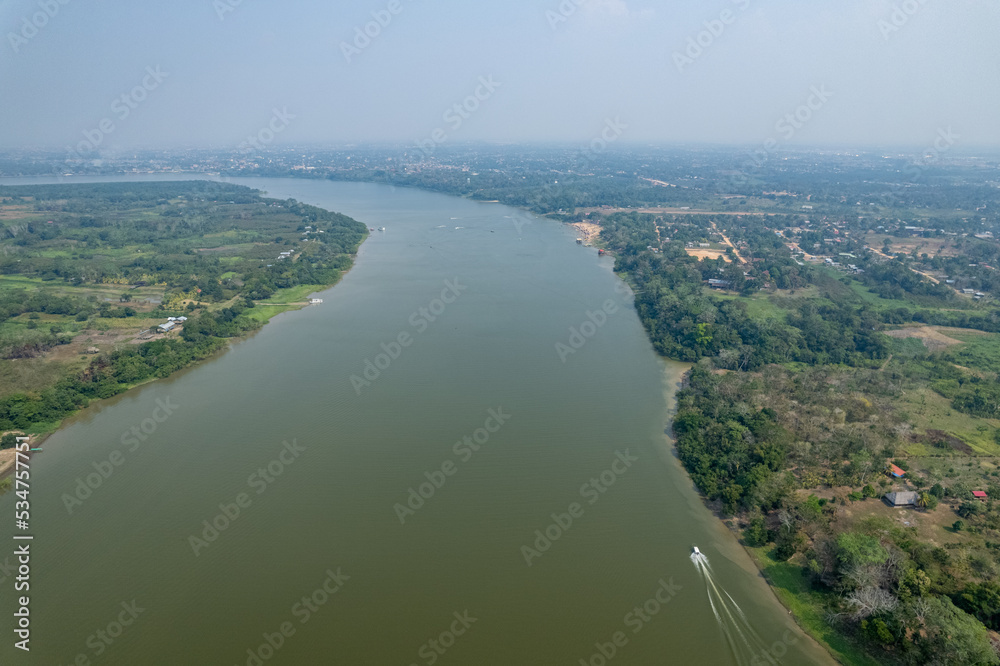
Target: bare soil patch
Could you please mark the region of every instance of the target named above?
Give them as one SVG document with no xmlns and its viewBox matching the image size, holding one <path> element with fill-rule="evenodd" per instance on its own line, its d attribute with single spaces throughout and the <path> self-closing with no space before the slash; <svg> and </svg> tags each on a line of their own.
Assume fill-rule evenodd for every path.
<svg viewBox="0 0 1000 666">
<path fill-rule="evenodd" d="M 911 441 L 923 443 L 940 448 L 950 448 L 961 453 L 969 455 L 975 455 L 975 451 L 963 440 L 951 434 L 941 430 L 933 429 L 928 429 L 923 436 L 914 433 L 910 435 Z"/>
<path fill-rule="evenodd" d="M 732 259 L 722 250 L 700 249 L 687 248 L 686 251 L 688 255 L 698 258 L 700 260 L 721 258 L 728 263 L 732 263 Z"/>
<path fill-rule="evenodd" d="M 593 243 L 599 236 L 601 231 L 601 227 L 593 223 L 582 222 L 570 224 L 570 225 L 579 231 L 583 240 L 587 243 Z"/>
<path fill-rule="evenodd" d="M 950 337 L 941 332 L 937 327 L 923 326 L 917 327 L 909 327 L 885 332 L 891 337 L 900 339 L 909 338 L 915 338 L 920 339 L 926 348 L 931 351 L 938 351 L 949 347 L 955 345 L 961 344 L 961 341 Z"/>
</svg>

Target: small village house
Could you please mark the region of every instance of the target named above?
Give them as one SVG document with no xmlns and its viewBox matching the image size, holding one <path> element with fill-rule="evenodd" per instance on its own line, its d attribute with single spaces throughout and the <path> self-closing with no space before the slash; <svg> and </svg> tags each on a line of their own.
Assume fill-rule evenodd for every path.
<svg viewBox="0 0 1000 666">
<path fill-rule="evenodd" d="M 886 494 L 884 498 L 887 503 L 893 507 L 903 507 L 916 506 L 920 495 L 916 492 L 910 491 L 895 491 Z"/>
</svg>

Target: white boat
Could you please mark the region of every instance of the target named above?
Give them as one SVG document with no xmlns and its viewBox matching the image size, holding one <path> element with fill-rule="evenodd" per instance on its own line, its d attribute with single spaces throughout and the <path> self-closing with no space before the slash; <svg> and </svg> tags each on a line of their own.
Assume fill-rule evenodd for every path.
<svg viewBox="0 0 1000 666">
<path fill-rule="evenodd" d="M 383 232 L 387 229 L 384 226 L 383 227 L 379 227 L 378 231 Z"/>
<path fill-rule="evenodd" d="M 696 554 L 700 555 L 701 553 L 698 547 L 694 545 L 693 550 L 693 554 Z"/>
</svg>

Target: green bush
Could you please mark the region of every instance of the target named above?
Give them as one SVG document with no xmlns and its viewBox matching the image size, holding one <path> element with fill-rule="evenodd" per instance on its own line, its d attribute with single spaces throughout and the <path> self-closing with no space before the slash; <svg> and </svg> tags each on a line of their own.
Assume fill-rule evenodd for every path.
<svg viewBox="0 0 1000 666">
<path fill-rule="evenodd" d="M 747 545 L 753 547 L 760 547 L 766 545 L 770 540 L 770 534 L 763 517 L 757 516 L 751 520 L 747 527 L 743 532 L 744 539 Z"/>
</svg>

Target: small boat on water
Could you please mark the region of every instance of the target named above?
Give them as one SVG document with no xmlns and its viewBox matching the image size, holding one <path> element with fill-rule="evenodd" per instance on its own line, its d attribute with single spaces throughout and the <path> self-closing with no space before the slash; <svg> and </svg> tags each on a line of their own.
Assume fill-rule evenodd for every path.
<svg viewBox="0 0 1000 666">
<path fill-rule="evenodd" d="M 385 232 L 386 230 L 387 229 L 383 226 L 384 227 L 379 227 L 378 231 L 379 230 L 381 232 Z"/>
<path fill-rule="evenodd" d="M 693 554 L 700 555 L 701 553 L 698 547 L 694 545 L 693 550 Z"/>
<path fill-rule="evenodd" d="M 581 245 L 583 244 L 583 239 L 581 238 L 577 238 L 576 240 L 576 244 Z"/>
</svg>

